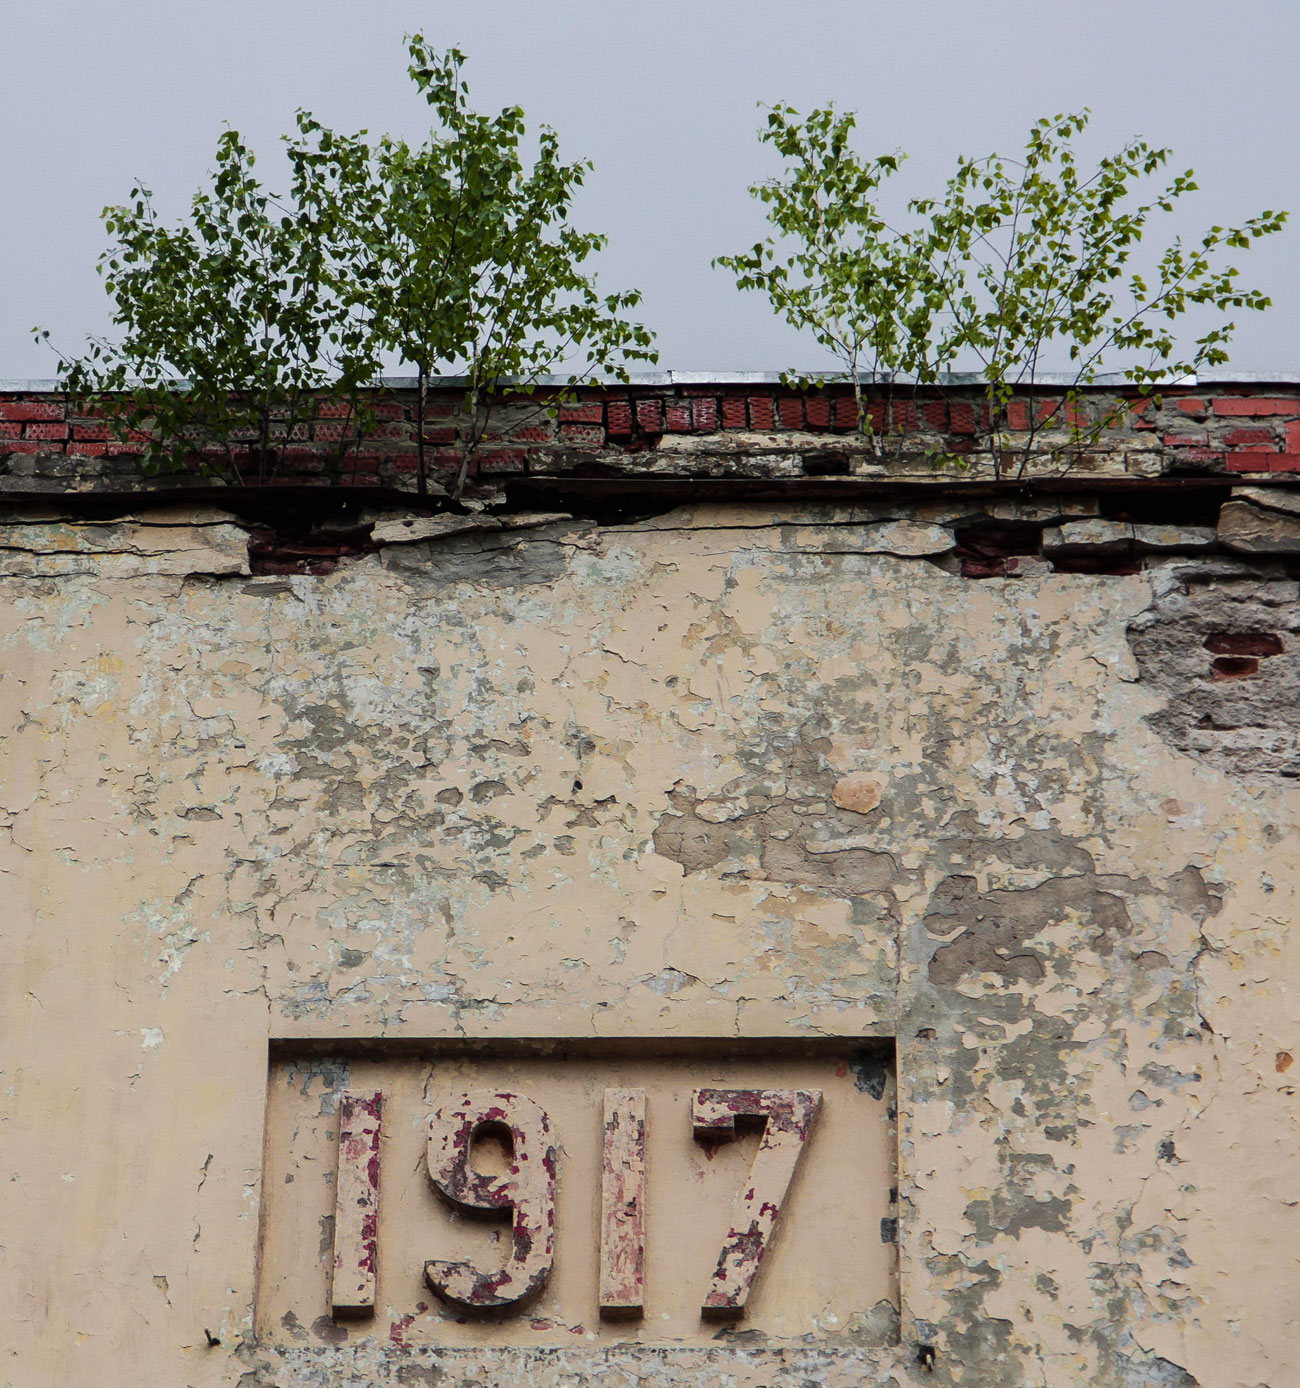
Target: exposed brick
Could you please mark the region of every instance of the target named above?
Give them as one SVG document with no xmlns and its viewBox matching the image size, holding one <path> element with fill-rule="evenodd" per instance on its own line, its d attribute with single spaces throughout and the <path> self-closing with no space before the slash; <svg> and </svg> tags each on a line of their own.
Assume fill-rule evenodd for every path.
<svg viewBox="0 0 1300 1388">
<path fill-rule="evenodd" d="M 1207 447 L 1209 442 L 1208 431 L 1203 430 L 1183 433 L 1164 433 L 1163 438 L 1164 444 L 1173 447 Z"/>
<path fill-rule="evenodd" d="M 852 396 L 841 396 L 833 401 L 833 419 L 836 427 L 849 428 L 855 428 L 858 422 L 857 403 Z"/>
<path fill-rule="evenodd" d="M 39 401 L 11 400 L 0 402 L 0 420 L 19 421 L 49 421 L 62 420 L 65 416 L 64 405 L 59 401 Z"/>
<path fill-rule="evenodd" d="M 771 430 L 775 428 L 775 412 L 773 399 L 764 397 L 750 397 L 748 402 L 750 424 L 752 428 L 762 430 Z"/>
<path fill-rule="evenodd" d="M 353 407 L 350 403 L 343 401 L 325 401 L 318 404 L 315 413 L 317 419 L 341 419 L 348 418 L 355 412 Z"/>
<path fill-rule="evenodd" d="M 456 440 L 456 431 L 454 427 L 442 426 L 431 428 L 426 426 L 424 433 L 425 445 L 438 446 L 454 444 Z M 413 442 L 417 441 L 413 433 L 412 438 Z"/>
<path fill-rule="evenodd" d="M 587 424 L 561 424 L 559 430 L 561 442 L 567 445 L 577 447 L 599 447 L 604 443 L 605 433 L 602 426 Z"/>
<path fill-rule="evenodd" d="M 558 410 L 558 418 L 561 423 L 576 423 L 599 424 L 603 423 L 604 406 L 599 402 L 588 403 L 563 405 Z"/>
<path fill-rule="evenodd" d="M 356 431 L 356 426 L 354 422 L 339 418 L 330 420 L 317 420 L 312 427 L 312 436 L 316 441 L 324 443 L 341 441 L 354 435 Z"/>
<path fill-rule="evenodd" d="M 805 407 L 807 425 L 811 428 L 829 428 L 831 415 L 831 402 L 824 396 L 818 395 L 807 400 Z"/>
<path fill-rule="evenodd" d="M 1275 452 L 1276 442 L 1273 432 L 1268 429 L 1238 429 L 1228 430 L 1223 437 L 1224 441 L 1229 447 L 1238 448 L 1259 444 L 1272 445 Z M 1166 442 L 1171 442 L 1170 437 L 1165 435 Z"/>
<path fill-rule="evenodd" d="M 11 438 L 19 438 L 22 434 L 22 424 L 16 421 L 0 421 L 0 439 Z"/>
<path fill-rule="evenodd" d="M 522 450 L 492 450 L 480 453 L 477 460 L 480 472 L 486 474 L 522 473 L 526 468 L 526 453 Z M 599 434 L 603 440 L 603 428 L 594 431 Z"/>
<path fill-rule="evenodd" d="M 891 408 L 892 424 L 894 428 L 905 431 L 915 430 L 917 426 L 917 411 L 914 403 L 909 401 L 894 401 Z M 1021 402 L 1012 402 L 1013 406 Z"/>
<path fill-rule="evenodd" d="M 721 402 L 722 425 L 724 429 L 731 428 L 744 428 L 746 424 L 746 415 L 745 400 L 740 397 L 724 397 Z"/>
<path fill-rule="evenodd" d="M 942 400 L 923 403 L 920 407 L 920 415 L 925 424 L 932 429 L 942 431 L 946 430 L 948 426 L 948 412 L 947 403 Z"/>
<path fill-rule="evenodd" d="M 1247 396 L 1243 397 L 1219 397 L 1214 400 L 1214 413 L 1219 416 L 1249 416 L 1300 415 L 1300 399 L 1292 398 L 1260 397 Z"/>
<path fill-rule="evenodd" d="M 692 402 L 691 408 L 693 424 L 696 430 L 710 431 L 718 429 L 718 421 L 717 402 L 715 397 L 697 397 Z"/>
<path fill-rule="evenodd" d="M 1201 414 L 1207 409 L 1206 400 L 1190 397 L 1180 397 L 1174 402 L 1179 410 L 1193 414 Z M 1143 405 L 1149 405 L 1152 401 L 1146 400 Z"/>
<path fill-rule="evenodd" d="M 607 404 L 607 431 L 610 436 L 621 438 L 630 436 L 633 431 L 632 424 L 632 408 L 630 402 L 622 401 L 618 401 Z"/>
<path fill-rule="evenodd" d="M 34 453 L 57 452 L 63 451 L 52 446 L 47 442 L 24 440 L 13 440 L 4 442 L 1 451 L 9 453 Z"/>
<path fill-rule="evenodd" d="M 415 475 L 418 471 L 418 460 L 413 457 L 400 457 L 393 460 L 392 469 L 395 474 L 406 475 Z"/>
<path fill-rule="evenodd" d="M 507 436 L 511 442 L 528 443 L 536 443 L 549 442 L 554 436 L 552 430 L 544 425 L 523 426 L 514 430 Z"/>
<path fill-rule="evenodd" d="M 950 419 L 949 428 L 952 433 L 962 435 L 973 435 L 976 431 L 976 418 L 973 404 L 962 402 L 954 402 L 950 407 Z"/>
<path fill-rule="evenodd" d="M 1300 453 L 1300 421 L 1288 423 L 1285 427 L 1286 451 L 1290 453 Z"/>
<path fill-rule="evenodd" d="M 112 435 L 106 422 L 75 423 L 72 430 L 72 438 L 79 440 L 90 440 L 101 441 L 106 440 Z"/>
<path fill-rule="evenodd" d="M 28 438 L 48 440 L 65 440 L 69 434 L 69 427 L 66 423 L 44 422 L 28 422 L 24 428 L 24 436 Z"/>
<path fill-rule="evenodd" d="M 72 456 L 95 457 L 107 455 L 107 444 L 100 442 L 73 442 L 66 451 Z"/>
<path fill-rule="evenodd" d="M 691 412 L 690 405 L 685 402 L 674 402 L 668 404 L 666 408 L 666 430 L 672 432 L 688 432 L 692 430 Z"/>
<path fill-rule="evenodd" d="M 797 398 L 781 399 L 777 407 L 781 426 L 792 429 L 801 429 L 804 422 L 804 402 Z"/>
<path fill-rule="evenodd" d="M 887 402 L 881 399 L 874 399 L 868 403 L 866 410 L 866 418 L 872 430 L 877 433 L 883 432 L 887 426 L 887 417 L 888 409 Z"/>
<path fill-rule="evenodd" d="M 658 399 L 641 399 L 636 402 L 636 415 L 638 429 L 643 432 L 652 433 L 658 433 L 663 431 L 662 410 L 662 402 Z"/>
<path fill-rule="evenodd" d="M 1272 471 L 1289 472 L 1300 470 L 1300 453 L 1269 451 L 1244 451 L 1228 454 L 1225 459 L 1227 470 L 1233 472 L 1268 472 Z"/>
</svg>

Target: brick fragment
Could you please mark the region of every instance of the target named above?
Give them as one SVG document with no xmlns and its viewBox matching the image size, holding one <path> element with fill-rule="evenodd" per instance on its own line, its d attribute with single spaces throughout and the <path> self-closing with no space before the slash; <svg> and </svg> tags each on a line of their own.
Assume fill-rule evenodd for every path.
<svg viewBox="0 0 1300 1388">
<path fill-rule="evenodd" d="M 950 407 L 950 417 L 949 428 L 952 433 L 962 435 L 973 435 L 976 430 L 975 408 L 972 404 L 964 402 L 954 402 Z"/>
<path fill-rule="evenodd" d="M 478 471 L 483 474 L 501 475 L 526 471 L 526 453 L 522 450 L 488 450 L 477 455 Z M 603 431 L 597 431 L 603 437 Z"/>
<path fill-rule="evenodd" d="M 920 417 L 929 428 L 941 431 L 947 430 L 948 424 L 948 411 L 946 402 L 942 400 L 923 403 L 920 407 Z"/>
<path fill-rule="evenodd" d="M 693 426 L 697 430 L 713 431 L 718 427 L 717 398 L 709 397 L 700 397 L 693 400 L 691 408 Z"/>
<path fill-rule="evenodd" d="M 1300 470 L 1300 453 L 1269 451 L 1243 451 L 1226 455 L 1226 467 L 1229 472 L 1292 472 Z"/>
<path fill-rule="evenodd" d="M 604 429 L 600 426 L 584 424 L 560 424 L 559 431 L 561 442 L 570 446 L 581 447 L 600 447 L 604 441 Z"/>
<path fill-rule="evenodd" d="M 10 400 L 0 402 L 0 420 L 17 421 L 49 421 L 62 420 L 65 416 L 64 407 L 61 401 L 47 401 Z"/>
<path fill-rule="evenodd" d="M 652 433 L 663 432 L 662 403 L 659 399 L 643 399 L 636 402 L 636 416 L 638 429 L 643 432 Z"/>
<path fill-rule="evenodd" d="M 690 432 L 692 428 L 691 411 L 690 405 L 685 402 L 674 402 L 668 404 L 666 408 L 666 431 L 673 432 Z"/>
<path fill-rule="evenodd" d="M 614 401 L 607 404 L 607 432 L 612 437 L 624 438 L 630 436 L 633 431 L 632 421 L 633 417 L 631 403 L 624 401 Z"/>
<path fill-rule="evenodd" d="M 599 402 L 563 405 L 558 410 L 558 418 L 561 423 L 578 423 L 599 424 L 603 422 L 603 405 Z"/>
<path fill-rule="evenodd" d="M 1294 398 L 1235 396 L 1215 398 L 1213 403 L 1215 416 L 1247 416 L 1254 417 L 1284 415 L 1300 415 L 1300 399 Z"/>
<path fill-rule="evenodd" d="M 1229 447 L 1238 448 L 1260 444 L 1275 445 L 1275 436 L 1270 429 L 1257 428 L 1253 429 L 1243 429 L 1239 428 L 1227 431 L 1224 435 L 1224 441 Z M 1165 442 L 1169 441 L 1168 435 Z"/>
<path fill-rule="evenodd" d="M 1164 444 L 1171 447 L 1208 447 L 1209 438 L 1208 431 L 1201 430 L 1183 433 L 1166 433 L 1162 435 Z"/>
</svg>

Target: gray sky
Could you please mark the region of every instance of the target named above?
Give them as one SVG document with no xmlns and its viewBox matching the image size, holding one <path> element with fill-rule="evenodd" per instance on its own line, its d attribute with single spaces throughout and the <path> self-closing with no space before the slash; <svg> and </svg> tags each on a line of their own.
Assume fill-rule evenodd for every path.
<svg viewBox="0 0 1300 1388">
<path fill-rule="evenodd" d="M 1296 213 L 1295 223 L 1241 260 L 1247 278 L 1275 299 L 1268 314 L 1240 314 L 1231 365 L 1243 371 L 1300 371 L 1300 185 L 1295 133 L 1300 129 L 1300 7 L 1295 0 L 1249 0 L 1245 4 L 978 0 L 807 3 L 550 0 L 416 3 L 405 0 L 213 0 L 203 5 L 155 0 L 63 0 L 59 5 L 10 5 L 3 26 L 0 165 L 0 379 L 53 375 L 54 355 L 28 333 L 38 323 L 67 351 L 109 327 L 108 301 L 93 268 L 106 239 L 97 214 L 142 178 L 169 219 L 182 213 L 207 171 L 223 122 L 237 127 L 257 152 L 267 184 L 284 187 L 276 145 L 302 105 L 332 128 L 423 136 L 427 109 L 406 76 L 403 34 L 419 28 L 433 44 L 464 49 L 473 105 L 485 112 L 513 102 L 558 131 L 562 155 L 596 163 L 573 220 L 611 239 L 599 265 L 604 288 L 638 286 L 666 369 L 730 371 L 828 367 L 816 346 L 778 322 L 760 295 L 741 295 L 711 257 L 752 245 L 766 226 L 747 184 L 776 171 L 775 155 L 757 143 L 758 103 L 784 100 L 803 110 L 829 100 L 858 112 L 861 153 L 910 152 L 898 195 L 939 189 L 958 154 L 1015 153 L 1035 117 L 1090 105 L 1094 113 L 1084 150 L 1099 156 L 1135 134 L 1174 148 L 1174 167 L 1194 166 L 1201 189 L 1168 224 L 1185 236 L 1280 205 Z"/>
</svg>

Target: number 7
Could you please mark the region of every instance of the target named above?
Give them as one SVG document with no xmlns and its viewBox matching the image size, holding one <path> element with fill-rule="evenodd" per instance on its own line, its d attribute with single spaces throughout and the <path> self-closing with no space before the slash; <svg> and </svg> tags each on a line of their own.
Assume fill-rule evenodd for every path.
<svg viewBox="0 0 1300 1388">
<path fill-rule="evenodd" d="M 709 1318 L 741 1317 L 789 1185 L 822 1100 L 820 1091 L 779 1090 L 701 1089 L 693 1091 L 692 1116 L 695 1138 L 704 1141 L 727 1141 L 736 1138 L 736 1117 L 765 1119 L 763 1136 L 745 1184 L 738 1198 L 732 1225 L 724 1241 L 716 1269 L 700 1313 Z"/>
</svg>

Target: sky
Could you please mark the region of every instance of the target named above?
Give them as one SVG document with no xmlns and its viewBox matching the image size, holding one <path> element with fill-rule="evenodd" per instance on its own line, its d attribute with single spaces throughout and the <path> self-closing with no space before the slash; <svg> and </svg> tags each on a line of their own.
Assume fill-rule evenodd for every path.
<svg viewBox="0 0 1300 1388">
<path fill-rule="evenodd" d="M 761 294 L 741 294 L 713 257 L 747 248 L 766 233 L 762 209 L 746 188 L 778 171 L 778 158 L 755 138 L 764 103 L 783 101 L 803 110 L 829 102 L 857 112 L 860 154 L 908 152 L 896 198 L 938 190 L 960 154 L 1015 153 L 1038 116 L 1090 107 L 1094 116 L 1080 149 L 1094 160 L 1137 135 L 1175 150 L 1171 168 L 1195 167 L 1200 189 L 1147 237 L 1198 236 L 1210 224 L 1233 224 L 1266 208 L 1293 208 L 1296 221 L 1240 259 L 1245 281 L 1273 297 L 1267 314 L 1239 313 L 1230 366 L 1243 372 L 1300 372 L 1300 82 L 1300 7 L 1295 0 L 1251 0 L 1244 4 L 1095 0 L 946 0 L 785 0 L 637 0 L 477 0 L 473 3 L 350 0 L 66 1 L 10 6 L 3 22 L 0 107 L 0 380 L 53 376 L 56 356 L 29 331 L 44 326 L 59 349 L 75 354 L 88 334 L 111 334 L 110 304 L 94 266 L 107 241 L 98 214 L 143 179 L 168 220 L 180 217 L 207 173 L 221 129 L 233 125 L 254 148 L 268 186 L 285 186 L 277 142 L 304 106 L 332 129 L 424 137 L 428 111 L 406 75 L 405 34 L 420 30 L 434 46 L 462 48 L 474 107 L 488 113 L 512 103 L 557 131 L 562 156 L 595 162 L 573 212 L 574 225 L 609 236 L 598 262 L 601 287 L 642 290 L 641 319 L 656 332 L 661 368 L 706 372 L 816 370 L 830 365 L 815 343 L 778 320 Z"/>
</svg>

